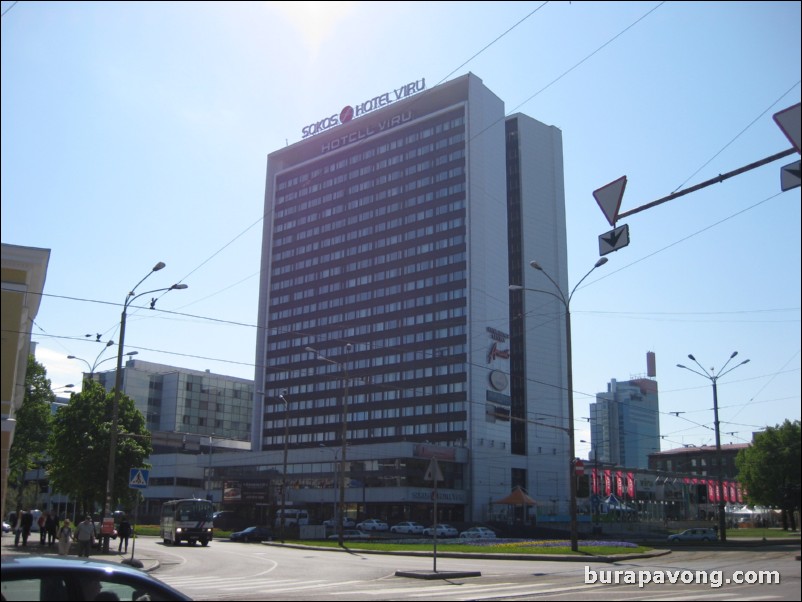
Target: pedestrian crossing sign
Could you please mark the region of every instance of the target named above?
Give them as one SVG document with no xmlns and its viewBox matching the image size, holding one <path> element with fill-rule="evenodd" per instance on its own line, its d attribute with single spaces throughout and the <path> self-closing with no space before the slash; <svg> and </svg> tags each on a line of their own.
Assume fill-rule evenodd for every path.
<svg viewBox="0 0 802 602">
<path fill-rule="evenodd" d="M 130 469 L 129 484 L 129 488 L 140 489 L 144 489 L 148 487 L 149 469 L 141 468 Z"/>
<path fill-rule="evenodd" d="M 437 482 L 443 480 L 443 476 L 436 458 L 432 458 L 426 472 L 424 476 L 424 481 L 433 481 Z"/>
</svg>

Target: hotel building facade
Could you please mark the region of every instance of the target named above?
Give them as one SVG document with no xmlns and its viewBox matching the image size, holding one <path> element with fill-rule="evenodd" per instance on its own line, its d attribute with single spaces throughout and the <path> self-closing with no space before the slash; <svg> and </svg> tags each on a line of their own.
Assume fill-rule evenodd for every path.
<svg viewBox="0 0 802 602">
<path fill-rule="evenodd" d="M 322 520 L 337 501 L 336 488 L 343 482 L 347 515 L 427 522 L 432 519 L 432 458 L 436 459 L 443 480 L 437 482 L 438 520 L 470 522 L 502 518 L 508 509 L 493 503 L 520 485 L 536 500 L 560 500 L 562 512 L 569 511 L 566 368 L 563 306 L 551 295 L 528 291 L 509 292 L 510 284 L 545 290 L 551 284 L 527 264 L 534 258 L 565 291 L 567 283 L 561 131 L 523 115 L 505 116 L 504 104 L 472 73 L 427 90 L 420 79 L 304 127 L 301 141 L 268 155 L 251 443 L 254 462 L 266 471 L 286 472 L 288 487 L 282 503 L 308 507 Z"/>
</svg>

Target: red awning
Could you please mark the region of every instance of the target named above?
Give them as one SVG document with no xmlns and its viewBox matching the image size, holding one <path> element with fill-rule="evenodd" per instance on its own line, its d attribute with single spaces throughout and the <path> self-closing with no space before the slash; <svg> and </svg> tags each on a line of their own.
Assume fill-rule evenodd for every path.
<svg viewBox="0 0 802 602">
<path fill-rule="evenodd" d="M 526 494 L 520 487 L 516 487 L 509 495 L 504 498 L 494 501 L 493 504 L 518 505 L 536 505 L 535 500 Z"/>
</svg>

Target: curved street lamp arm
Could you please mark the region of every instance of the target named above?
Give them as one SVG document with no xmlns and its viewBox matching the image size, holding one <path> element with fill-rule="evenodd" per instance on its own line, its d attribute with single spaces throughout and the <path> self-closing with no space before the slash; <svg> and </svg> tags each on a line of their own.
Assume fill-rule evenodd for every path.
<svg viewBox="0 0 802 602">
<path fill-rule="evenodd" d="M 727 374 L 731 372 L 742 365 L 749 363 L 750 359 L 747 359 L 735 365 L 725 372 L 720 372 L 717 376 L 717 378 Z"/>
<path fill-rule="evenodd" d="M 537 292 L 546 294 L 550 295 L 554 297 L 558 300 L 565 306 L 566 304 L 565 300 L 562 296 L 550 291 L 545 290 L 541 289 L 536 289 L 528 288 L 516 285 L 510 285 L 508 290 L 515 291 L 522 291 Z"/>
<path fill-rule="evenodd" d="M 605 264 L 609 260 L 605 257 L 603 257 L 598 260 L 590 270 L 584 275 L 574 287 L 571 292 L 568 298 L 568 303 L 570 303 L 574 293 L 584 280 L 597 268 Z"/>
<path fill-rule="evenodd" d="M 174 284 L 171 286 L 147 291 L 137 294 L 131 298 L 131 296 L 134 292 L 130 292 L 126 298 L 124 308 L 128 308 L 133 301 L 142 296 L 157 292 L 167 291 L 174 290 L 182 290 L 188 288 L 188 285 L 184 284 Z"/>
<path fill-rule="evenodd" d="M 677 364 L 677 367 L 685 369 L 701 376 L 702 376 L 707 379 L 713 381 L 716 379 L 710 375 L 706 373 L 700 372 L 699 371 L 681 364 Z"/>
<path fill-rule="evenodd" d="M 128 294 L 127 298 L 133 296 L 137 287 L 143 282 L 151 275 L 155 272 L 162 269 L 167 265 L 163 262 L 158 262 L 151 270 L 148 274 L 141 279 L 131 290 Z"/>
<path fill-rule="evenodd" d="M 543 269 L 538 262 L 533 260 L 530 263 L 531 266 L 542 273 L 553 285 L 558 292 L 559 292 L 559 296 L 555 294 L 554 296 L 558 297 L 562 302 L 565 307 L 568 308 L 570 301 L 570 297 L 566 298 L 561 288 L 557 283 L 550 275 L 550 274 Z"/>
</svg>

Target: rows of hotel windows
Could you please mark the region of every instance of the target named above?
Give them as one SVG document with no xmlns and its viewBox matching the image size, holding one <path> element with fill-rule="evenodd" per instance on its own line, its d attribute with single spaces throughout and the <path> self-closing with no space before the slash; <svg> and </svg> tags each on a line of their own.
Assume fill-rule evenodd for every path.
<svg viewBox="0 0 802 602">
<path fill-rule="evenodd" d="M 465 307 L 461 306 L 437 311 L 420 313 L 402 318 L 350 326 L 341 329 L 327 330 L 328 338 L 335 340 L 353 339 L 356 335 L 364 340 L 366 335 L 392 331 L 404 328 L 409 329 L 413 326 L 427 325 L 431 329 L 376 337 L 370 340 L 371 347 L 375 352 L 384 349 L 385 355 L 376 355 L 369 359 L 360 360 L 366 367 L 375 367 L 394 364 L 400 356 L 397 350 L 391 349 L 403 345 L 409 345 L 456 336 L 463 337 L 468 333 L 464 323 Z M 270 336 L 268 343 L 268 355 L 266 363 L 270 368 L 298 361 L 299 356 L 281 355 L 293 349 L 297 350 L 316 343 L 310 339 L 301 345 L 291 333 L 305 330 L 325 322 L 312 320 L 297 324 L 298 328 L 293 329 L 285 324 L 276 332 L 285 332 L 289 336 Z M 446 350 L 453 356 L 467 352 L 467 348 L 464 344 L 448 342 L 448 344 L 430 346 Z M 447 326 L 442 322 L 455 319 L 459 322 L 454 326 Z M 409 351 L 410 354 L 425 353 L 427 351 Z"/>
<path fill-rule="evenodd" d="M 275 253 L 272 275 L 276 282 L 274 286 L 276 291 L 309 281 L 307 276 L 299 276 L 279 282 L 278 277 L 301 270 L 321 266 L 317 276 L 332 277 L 371 267 L 400 262 L 406 264 L 408 260 L 419 257 L 424 254 L 437 252 L 441 255 L 446 249 L 463 247 L 466 241 L 464 230 L 464 217 L 458 217 L 435 224 L 430 223 L 417 229 L 406 229 L 385 237 L 367 239 L 368 235 L 357 231 L 327 240 L 319 240 L 303 245 L 295 246 L 285 251 Z M 342 242 L 346 239 L 358 240 L 360 244 L 355 244 L 349 247 L 343 246 L 326 253 L 319 252 L 321 248 L 327 247 L 334 242 Z M 336 264 L 347 258 L 360 255 L 366 256 L 346 263 Z M 453 233 L 435 238 L 434 234 L 448 231 L 453 229 Z M 366 228 L 366 231 L 380 229 L 381 223 Z M 416 239 L 421 241 L 416 244 L 408 244 Z M 452 204 L 463 204 L 462 200 Z M 288 259 L 294 261 L 281 263 Z"/>
<path fill-rule="evenodd" d="M 448 348 L 451 354 L 466 354 L 466 296 L 464 122 L 461 108 L 440 123 L 410 128 L 394 139 L 333 159 L 327 158 L 301 173 L 288 171 L 277 178 L 271 284 L 270 325 L 283 333 L 325 329 L 327 338 L 364 339 L 365 335 L 379 335 L 368 344 L 375 350 L 406 345 Z M 417 415 L 418 409 L 421 394 L 454 394 L 465 399 L 465 365 L 398 370 L 401 354 L 395 352 L 350 362 L 351 370 L 368 369 L 372 385 L 385 385 L 386 389 L 362 394 L 352 390 L 349 441 L 455 432 L 465 434 L 465 422 L 452 414 L 404 425 L 370 424 L 377 416 L 357 407 L 362 403 L 393 400 L 410 407 L 384 408 L 388 420 Z M 340 436 L 339 379 L 308 379 L 308 355 L 295 337 L 269 336 L 266 358 L 269 382 L 273 385 L 292 380 L 294 394 L 317 392 L 315 415 L 301 416 L 294 405 L 290 423 L 294 430 L 325 424 L 333 428 L 319 432 L 290 433 L 289 442 L 302 445 L 337 441 Z M 266 448 L 284 443 L 283 419 L 264 421 Z M 411 384 L 415 379 L 423 386 L 410 393 L 386 387 L 387 382 Z M 278 413 L 268 412 L 267 416 L 284 416 L 283 404 Z M 320 391 L 334 394 L 321 400 Z M 434 380 L 444 373 L 448 380 Z M 463 405 L 457 416 L 465 417 Z"/>
<path fill-rule="evenodd" d="M 427 252 L 440 251 L 435 257 L 420 257 L 421 249 L 417 244 L 387 251 L 380 254 L 372 254 L 341 265 L 325 265 L 315 274 L 319 278 L 327 278 L 389 264 L 399 264 L 382 271 L 375 271 L 374 276 L 378 281 L 445 267 L 466 261 L 466 254 L 458 247 L 464 247 L 465 241 L 464 234 L 434 241 L 434 248 Z M 291 285 L 299 286 L 311 281 L 307 273 L 288 281 L 279 281 L 278 277 L 322 265 L 320 256 L 311 256 L 294 262 L 273 266 L 272 275 L 277 282 L 274 290 L 278 291 Z M 339 281 L 322 285 L 317 290 L 317 294 L 329 293 L 340 289 Z M 271 300 L 274 304 L 289 301 L 289 294 L 275 295 Z M 359 250 L 358 245 L 345 250 L 344 257 L 354 256 Z M 293 293 L 295 301 L 301 293 L 306 296 L 314 294 L 314 288 L 309 291 L 301 291 Z M 447 253 L 442 251 L 450 247 L 454 247 Z"/>
<path fill-rule="evenodd" d="M 366 284 L 388 280 L 399 282 L 402 277 L 424 272 L 450 265 L 464 265 L 467 257 L 463 251 L 447 255 L 441 255 L 435 258 L 422 260 L 382 271 L 368 274 L 369 279 L 364 281 L 357 277 L 345 281 L 325 280 L 321 283 L 308 274 L 286 281 L 276 283 L 271 301 L 271 307 L 292 303 L 295 308 L 298 302 L 332 294 L 344 290 L 349 290 L 358 284 Z M 303 313 L 362 302 L 371 301 L 388 295 L 412 291 L 418 288 L 434 285 L 442 286 L 450 282 L 457 281 L 456 277 L 440 272 L 429 285 L 408 279 L 402 284 L 396 284 L 387 288 L 372 290 L 365 290 L 347 295 L 338 299 L 323 299 L 316 303 L 306 306 Z M 353 270 L 364 270 L 375 262 L 380 263 L 381 256 L 374 256 L 355 263 Z M 319 280 L 341 272 L 341 268 L 333 269 L 317 274 Z M 447 301 L 454 298 L 459 291 L 452 291 L 451 296 L 441 292 L 439 301 Z M 294 284 L 293 293 L 275 294 L 283 288 L 288 288 Z M 283 316 L 273 313 L 271 319 Z M 305 283 L 307 288 L 302 288 Z M 458 272 L 464 275 L 464 271 Z"/>
<path fill-rule="evenodd" d="M 464 119 L 461 108 L 451 114 L 460 113 L 460 115 L 452 118 L 437 117 L 442 121 L 431 126 L 411 131 L 407 128 L 401 135 L 377 145 L 368 147 L 347 156 L 341 156 L 332 161 L 320 166 L 313 171 L 287 179 L 278 184 L 278 190 L 282 191 L 288 188 L 307 185 L 302 190 L 304 194 L 308 194 L 312 186 L 323 187 L 332 185 L 329 181 L 309 184 L 309 181 L 330 173 L 339 173 L 348 167 L 409 145 L 415 145 L 411 151 L 385 158 L 379 163 L 380 168 L 403 161 L 408 161 L 417 156 L 421 156 L 436 149 L 429 146 L 456 144 L 457 141 L 449 142 L 449 137 L 442 137 L 434 143 L 429 144 L 420 142 L 443 133 L 455 128 L 461 129 L 455 136 L 460 137 L 464 135 Z M 368 174 L 373 166 L 369 165 L 345 174 L 346 178 L 362 176 Z"/>
<path fill-rule="evenodd" d="M 289 244 L 330 232 L 346 228 L 350 231 L 357 225 L 368 220 L 374 220 L 403 210 L 464 192 L 464 185 L 456 184 L 422 192 L 416 195 L 404 195 L 404 201 L 397 198 L 403 193 L 407 193 L 439 183 L 458 178 L 464 175 L 464 166 L 460 165 L 443 171 L 436 175 L 408 181 L 402 185 L 377 189 L 376 186 L 381 185 L 380 179 L 360 183 L 357 190 L 344 190 L 322 197 L 323 202 L 331 202 L 348 197 L 348 202 L 335 205 L 320 211 L 313 211 L 294 219 L 283 219 L 285 211 L 276 211 L 276 233 L 296 230 L 286 235 L 277 237 L 276 242 L 279 246 Z M 420 219 L 444 214 L 454 209 L 446 204 L 439 208 L 416 217 Z M 403 222 L 391 220 L 380 231 L 398 226 Z M 352 212 L 350 216 L 337 219 L 330 219 L 347 211 Z M 359 209 L 373 206 L 371 210 L 363 213 L 354 213 Z M 373 192 L 354 198 L 355 194 L 373 189 Z M 380 203 L 388 199 L 396 199 L 392 202 Z M 309 227 L 302 229 L 307 223 Z"/>
</svg>

